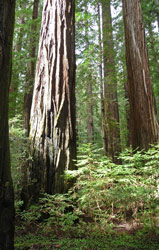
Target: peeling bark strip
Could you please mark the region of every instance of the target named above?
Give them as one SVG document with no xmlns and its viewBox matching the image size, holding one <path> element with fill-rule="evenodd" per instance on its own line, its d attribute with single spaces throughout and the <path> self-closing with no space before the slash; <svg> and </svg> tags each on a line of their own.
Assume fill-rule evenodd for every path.
<svg viewBox="0 0 159 250">
<path fill-rule="evenodd" d="M 45 0 L 44 5 L 41 31 L 35 83 L 34 88 L 30 122 L 30 151 L 33 158 L 33 162 L 29 169 L 29 177 L 31 181 L 35 180 L 35 186 L 38 190 L 36 191 L 42 190 L 49 193 L 63 192 L 64 188 L 64 181 L 62 175 L 66 169 L 74 169 L 74 164 L 73 160 L 76 156 L 76 144 L 75 121 L 75 64 L 74 11 L 74 0 Z"/>
<path fill-rule="evenodd" d="M 14 249 L 14 201 L 13 188 L 11 176 L 10 165 L 9 141 L 8 128 L 8 103 L 9 87 L 11 75 L 11 59 L 12 47 L 13 35 L 15 7 L 15 1 L 5 0 L 0 0 L 0 250 L 10 250 Z"/>
<path fill-rule="evenodd" d="M 141 10 L 141 5 L 139 0 L 123 0 L 123 10 L 125 31 L 126 51 L 127 72 L 128 78 L 128 92 L 130 104 L 130 117 L 131 141 L 133 148 L 148 148 L 150 144 L 157 142 L 159 138 L 159 130 L 157 120 L 156 118 L 155 105 L 150 77 L 146 44 Z"/>
</svg>

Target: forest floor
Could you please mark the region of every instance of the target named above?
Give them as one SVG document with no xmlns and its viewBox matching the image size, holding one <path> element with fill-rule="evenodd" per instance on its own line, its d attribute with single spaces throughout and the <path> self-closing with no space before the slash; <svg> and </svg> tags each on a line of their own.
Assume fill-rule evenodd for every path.
<svg viewBox="0 0 159 250">
<path fill-rule="evenodd" d="M 129 223 L 121 224 L 113 228 L 108 230 L 104 230 L 100 228 L 100 225 L 95 224 L 92 222 L 88 222 L 84 227 L 81 225 L 73 225 L 68 228 L 64 224 L 63 228 L 57 227 L 56 224 L 54 228 L 52 224 L 49 229 L 47 225 L 45 231 L 45 222 L 40 220 L 35 222 L 27 222 L 18 215 L 16 217 L 15 247 L 15 250 L 32 250 L 36 249 L 45 250 L 57 249 L 68 250 L 97 250 L 101 249 L 110 250 L 159 250 L 159 235 L 155 231 L 148 229 L 143 229 L 141 225 L 136 225 Z"/>
</svg>

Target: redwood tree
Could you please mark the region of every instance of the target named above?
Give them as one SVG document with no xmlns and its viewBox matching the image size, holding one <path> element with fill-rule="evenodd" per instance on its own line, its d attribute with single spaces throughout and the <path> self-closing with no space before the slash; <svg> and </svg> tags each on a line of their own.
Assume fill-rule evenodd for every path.
<svg viewBox="0 0 159 250">
<path fill-rule="evenodd" d="M 134 149 L 138 147 L 148 149 L 149 145 L 158 141 L 159 134 L 158 125 L 156 117 L 155 104 L 152 89 L 149 70 L 147 50 L 145 41 L 145 37 L 143 24 L 141 7 L 140 0 L 123 0 L 123 12 L 125 33 L 126 53 L 127 72 L 128 80 L 128 93 L 130 105 L 130 122 L 131 144 Z"/>
<path fill-rule="evenodd" d="M 33 192 L 41 190 L 50 193 L 63 192 L 64 188 L 64 180 L 63 175 L 65 170 L 70 169 L 74 169 L 74 160 L 76 156 L 76 143 L 75 120 L 75 58 L 74 15 L 75 9 L 74 4 L 74 0 L 45 0 L 44 3 L 38 56 L 32 106 L 31 110 L 30 125 L 30 153 L 32 157 L 32 161 L 29 167 L 29 176 L 28 180 L 33 184 L 34 188 Z"/>
<path fill-rule="evenodd" d="M 15 4 L 15 0 L 9 1 L 11 0 L 0 0 L 0 249 L 5 250 L 10 250 L 14 249 L 13 243 L 14 237 L 14 201 L 13 188 L 11 176 L 10 165 L 10 160 L 8 132 L 8 100 L 9 88 L 11 77 L 11 56 L 12 50 L 13 30 L 14 26 Z"/>
<path fill-rule="evenodd" d="M 113 45 L 112 19 L 111 16 L 111 0 L 102 0 L 102 23 L 103 23 L 102 27 L 103 31 L 103 50 L 104 72 L 104 92 L 102 104 L 103 132 L 103 140 L 105 152 L 107 154 L 115 161 L 115 156 L 120 150 L 120 141 L 119 118 L 119 114 L 117 96 L 117 82 L 115 68 L 115 55 Z"/>
</svg>

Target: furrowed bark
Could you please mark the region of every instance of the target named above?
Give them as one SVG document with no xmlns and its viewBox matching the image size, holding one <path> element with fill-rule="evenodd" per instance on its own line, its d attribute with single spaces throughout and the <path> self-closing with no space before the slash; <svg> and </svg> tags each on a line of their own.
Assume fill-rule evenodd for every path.
<svg viewBox="0 0 159 250">
<path fill-rule="evenodd" d="M 108 155 L 116 162 L 115 154 L 116 155 L 121 151 L 120 144 L 120 138 L 119 119 L 119 115 L 117 95 L 117 84 L 115 68 L 115 55 L 113 45 L 112 21 L 111 14 L 111 7 L 110 0 L 102 0 L 102 20 L 103 26 L 102 24 L 103 34 L 103 51 L 104 73 L 104 83 L 103 110 L 102 108 L 103 116 L 102 114 L 103 120 L 103 141 L 105 152 Z"/>
<path fill-rule="evenodd" d="M 65 170 L 75 168 L 74 160 L 76 157 L 76 143 L 75 120 L 75 63 L 74 12 L 74 0 L 53 0 L 55 1 L 47 0 L 44 3 L 42 25 L 40 37 L 39 51 L 36 72 L 35 84 L 34 88 L 30 122 L 30 153 L 34 161 L 30 164 L 29 171 L 29 179 L 35 186 L 34 192 L 38 193 L 40 189 L 51 194 L 64 191 L 64 180 L 63 175 Z"/>
<path fill-rule="evenodd" d="M 142 18 L 141 5 L 139 0 L 123 0 L 123 11 L 125 31 L 126 53 L 127 72 L 128 80 L 128 93 L 130 105 L 130 120 L 131 142 L 133 148 L 136 149 L 138 146 L 141 150 L 143 148 L 148 149 L 149 145 L 154 143 L 158 141 L 159 136 L 159 132 L 158 123 L 156 118 L 155 103 L 153 95 L 152 86 L 150 78 L 150 74 L 149 70 L 147 50 L 146 46 L 144 29 L 143 24 Z"/>
</svg>

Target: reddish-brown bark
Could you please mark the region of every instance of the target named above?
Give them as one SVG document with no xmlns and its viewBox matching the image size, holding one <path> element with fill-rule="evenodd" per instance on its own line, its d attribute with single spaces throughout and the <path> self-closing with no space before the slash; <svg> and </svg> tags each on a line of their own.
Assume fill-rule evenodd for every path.
<svg viewBox="0 0 159 250">
<path fill-rule="evenodd" d="M 103 139 L 105 152 L 115 161 L 115 155 L 119 153 L 120 151 L 120 140 L 119 119 L 119 115 L 117 95 L 117 84 L 115 68 L 115 57 L 113 45 L 113 37 L 112 28 L 111 11 L 110 0 L 102 0 L 102 12 L 103 28 L 102 26 L 103 32 L 103 50 L 104 72 L 104 92 L 102 104 L 103 120 Z"/>
<path fill-rule="evenodd" d="M 43 14 L 38 57 L 34 90 L 30 122 L 30 152 L 33 158 L 33 161 L 30 166 L 29 171 L 29 179 L 34 182 L 35 188 L 33 192 L 41 190 L 50 193 L 63 192 L 64 188 L 64 180 L 63 175 L 65 170 L 70 169 L 74 169 L 75 165 L 73 160 L 76 158 L 76 143 L 75 120 L 75 65 L 74 10 L 74 0 L 54 0 L 56 1 L 46 0 L 44 3 Z"/>
<path fill-rule="evenodd" d="M 159 137 L 158 123 L 157 122 L 155 108 L 155 104 L 153 95 L 148 62 L 148 58 L 143 24 L 142 18 L 141 5 L 139 0 L 123 0 L 123 11 L 125 31 L 126 53 L 127 72 L 128 80 L 128 93 L 130 105 L 130 123 L 131 143 L 133 148 L 148 148 L 150 144 L 157 142 Z"/>
</svg>

